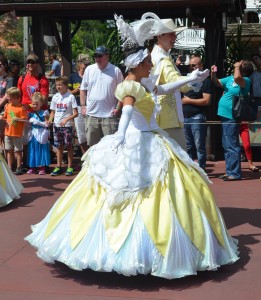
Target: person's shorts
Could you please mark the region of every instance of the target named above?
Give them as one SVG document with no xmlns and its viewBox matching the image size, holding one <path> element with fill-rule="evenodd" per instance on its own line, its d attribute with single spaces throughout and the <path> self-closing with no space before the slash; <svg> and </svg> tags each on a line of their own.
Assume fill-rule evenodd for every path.
<svg viewBox="0 0 261 300">
<path fill-rule="evenodd" d="M 66 127 L 58 127 L 54 126 L 53 129 L 54 142 L 54 146 L 58 148 L 59 147 L 62 145 L 65 146 L 69 146 L 73 144 L 73 128 L 72 126 Z"/>
<path fill-rule="evenodd" d="M 114 134 L 118 129 L 119 119 L 114 117 L 105 118 L 101 118 L 90 116 L 87 115 L 86 120 L 86 131 L 87 143 L 90 147 L 98 143 L 101 139 L 102 138 L 107 135 Z"/>
<path fill-rule="evenodd" d="M 5 136 L 5 150 L 10 150 L 14 149 L 14 152 L 18 152 L 23 150 L 23 138 L 21 137 L 15 137 L 9 136 Z"/>
<path fill-rule="evenodd" d="M 86 143 L 87 141 L 86 135 L 86 131 L 85 126 L 86 128 L 85 119 L 86 119 L 81 113 L 81 108 L 82 107 L 78 106 L 78 117 L 77 117 L 74 119 L 75 127 L 77 133 L 78 143 L 81 144 Z"/>
</svg>

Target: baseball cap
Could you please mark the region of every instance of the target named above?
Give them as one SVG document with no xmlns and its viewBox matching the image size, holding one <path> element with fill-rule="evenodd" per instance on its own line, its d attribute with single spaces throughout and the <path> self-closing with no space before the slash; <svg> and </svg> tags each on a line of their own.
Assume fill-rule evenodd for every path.
<svg viewBox="0 0 261 300">
<path fill-rule="evenodd" d="M 78 57 L 77 61 L 80 63 L 86 64 L 90 64 L 91 63 L 90 56 L 87 54 L 80 54 Z"/>
<path fill-rule="evenodd" d="M 29 54 L 27 57 L 26 61 L 30 61 L 29 60 L 36 62 L 34 63 L 39 63 L 39 59 L 38 56 L 37 56 L 34 54 Z"/>
<path fill-rule="evenodd" d="M 109 54 L 109 51 L 105 46 L 101 45 L 103 46 L 98 46 L 95 50 L 94 54 L 99 54 L 104 55 L 105 54 Z"/>
</svg>

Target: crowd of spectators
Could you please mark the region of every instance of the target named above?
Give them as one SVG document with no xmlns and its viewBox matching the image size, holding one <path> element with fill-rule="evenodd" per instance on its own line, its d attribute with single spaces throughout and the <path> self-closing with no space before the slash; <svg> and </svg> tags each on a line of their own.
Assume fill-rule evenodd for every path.
<svg viewBox="0 0 261 300">
<path fill-rule="evenodd" d="M 51 174 L 55 176 L 62 173 L 62 163 L 68 163 L 65 175 L 73 175 L 73 149 L 76 135 L 79 156 L 83 155 L 89 147 L 97 143 L 103 136 L 117 132 L 122 103 L 116 99 L 114 93 L 118 84 L 123 81 L 123 74 L 119 68 L 109 62 L 110 54 L 108 49 L 104 46 L 98 46 L 94 52 L 94 64 L 91 64 L 91 57 L 86 54 L 79 54 L 76 60 L 74 72 L 67 77 L 62 75 L 63 71 L 61 60 L 56 53 L 51 53 L 48 57 L 51 69 L 43 75 L 38 56 L 32 53 L 28 55 L 24 71 L 18 61 L 14 59 L 8 61 L 4 54 L 0 52 L 0 143 L 1 151 L 9 160 L 9 164 L 18 176 L 26 172 L 32 174 L 36 173 L 45 174 L 49 168 L 49 161 L 43 165 L 39 162 L 34 164 L 28 157 L 32 154 L 32 150 L 28 152 L 28 144 L 32 135 L 32 130 L 36 131 L 36 128 L 49 128 L 49 136 L 48 145 L 50 153 L 55 152 L 57 156 L 57 165 Z M 170 136 L 179 141 L 180 145 L 186 150 L 191 158 L 196 158 L 202 168 L 206 171 L 206 137 L 207 133 L 205 124 L 207 107 L 211 101 L 212 87 L 208 78 L 201 86 L 190 91 L 191 87 L 187 86 L 183 87 L 182 94 L 178 91 L 173 95 L 160 96 L 158 100 L 161 104 L 161 111 L 158 121 L 162 128 L 169 132 Z M 160 70 L 159 83 L 170 82 L 181 78 L 178 68 L 178 60 L 174 63 L 167 53 L 172 44 L 165 42 L 173 38 L 171 32 L 161 34 L 155 44 L 152 53 L 155 74 Z M 19 93 L 19 103 L 27 115 L 26 122 L 13 118 L 11 124 L 8 120 L 6 112 L 10 109 L 12 90 L 16 86 Z M 11 126 L 21 122 L 22 136 L 18 137 L 22 139 L 22 163 L 18 162 L 20 148 L 9 142 L 5 141 Z M 240 132 L 244 148 L 246 152 L 250 170 L 255 172 L 259 169 L 253 165 L 251 146 L 249 142 L 248 126 L 245 124 L 240 127 Z M 203 70 L 203 64 L 200 57 L 195 56 L 190 58 L 189 65 L 190 71 L 197 69 Z M 252 80 L 259 75 L 261 57 L 257 54 L 252 56 L 252 60 L 256 67 Z M 34 105 L 32 100 L 35 93 L 41 98 L 39 105 Z M 177 106 L 167 105 L 172 96 Z M 237 144 L 238 153 L 237 158 L 238 169 L 240 164 L 239 153 L 240 145 Z M 256 79 L 252 86 L 261 88 Z M 67 150 L 68 157 L 64 159 L 64 149 Z M 240 171 L 239 173 L 231 178 L 241 178 Z M 226 156 L 227 146 L 223 144 Z M 13 157 L 18 161 L 15 167 Z M 30 118 L 36 119 L 35 124 Z M 171 118 L 170 112 L 175 112 Z M 66 122 L 60 121 L 66 118 Z M 161 59 L 157 60 L 159 54 Z M 54 87 L 54 92 L 50 90 Z M 9 147 L 13 147 L 12 152 Z"/>
</svg>

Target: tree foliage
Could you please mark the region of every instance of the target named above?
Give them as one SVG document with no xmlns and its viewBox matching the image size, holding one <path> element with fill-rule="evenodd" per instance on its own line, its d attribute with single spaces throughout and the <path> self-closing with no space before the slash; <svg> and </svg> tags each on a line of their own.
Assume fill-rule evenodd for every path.
<svg viewBox="0 0 261 300">
<path fill-rule="evenodd" d="M 122 53 L 120 45 L 120 40 L 114 21 L 109 22 L 107 21 L 85 20 L 87 21 L 82 21 L 80 28 L 72 40 L 72 51 L 74 60 L 78 54 L 83 53 L 88 53 L 92 58 L 96 48 L 100 45 L 105 45 L 110 51 L 110 61 L 114 64 L 118 66 L 122 59 Z"/>
<path fill-rule="evenodd" d="M 225 71 L 226 75 L 228 75 L 232 73 L 234 63 L 238 61 L 240 61 L 244 59 L 249 59 L 251 55 L 251 48 L 250 43 L 249 43 L 252 37 L 250 37 L 246 40 L 243 40 L 242 35 L 242 24 L 238 24 L 231 32 L 227 37 L 226 40 L 227 49 L 226 54 L 225 67 Z"/>
<path fill-rule="evenodd" d="M 8 60 L 14 59 L 18 60 L 22 65 L 23 63 L 23 18 L 16 18 L 8 14 L 5 14 L 0 16 L 0 34 L 1 42 L 0 51 L 4 53 Z"/>
</svg>

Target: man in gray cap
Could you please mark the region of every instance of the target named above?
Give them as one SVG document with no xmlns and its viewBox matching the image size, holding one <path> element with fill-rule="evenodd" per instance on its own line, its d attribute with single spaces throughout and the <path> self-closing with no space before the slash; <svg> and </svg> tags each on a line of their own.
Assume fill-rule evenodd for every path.
<svg viewBox="0 0 261 300">
<path fill-rule="evenodd" d="M 87 144 L 91 146 L 99 142 L 103 136 L 115 133 L 118 127 L 118 119 L 121 108 L 121 102 L 117 100 L 114 94 L 117 85 L 123 81 L 123 76 L 120 69 L 109 62 L 109 50 L 104 46 L 98 46 L 95 51 L 94 54 L 95 63 L 87 67 L 84 73 L 80 89 L 80 98 L 81 112 L 83 116 L 86 116 L 86 130 Z"/>
</svg>

